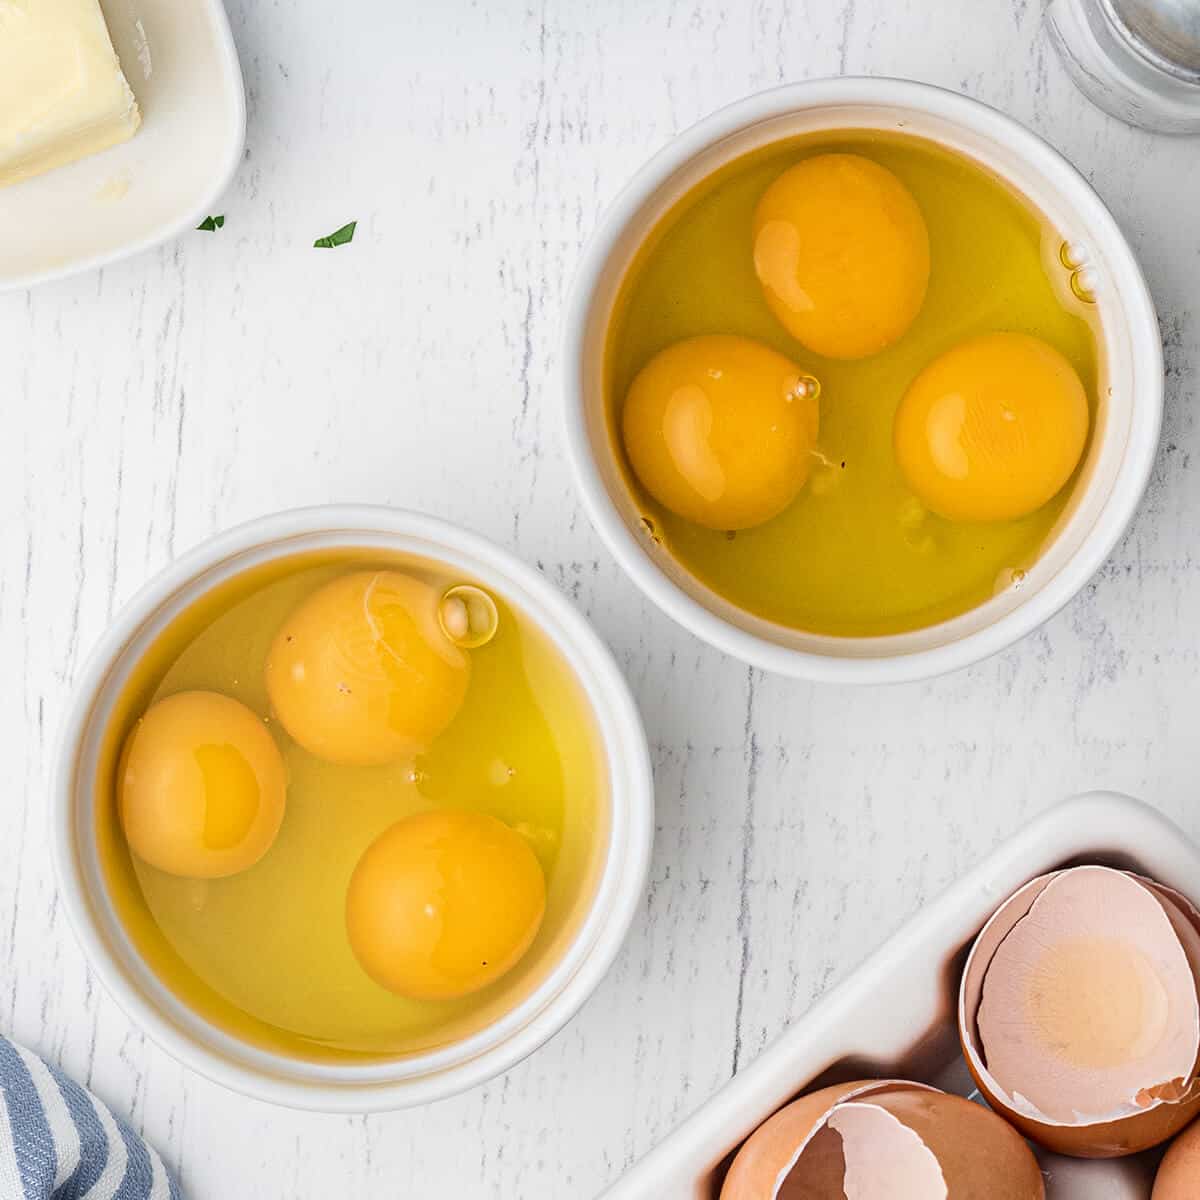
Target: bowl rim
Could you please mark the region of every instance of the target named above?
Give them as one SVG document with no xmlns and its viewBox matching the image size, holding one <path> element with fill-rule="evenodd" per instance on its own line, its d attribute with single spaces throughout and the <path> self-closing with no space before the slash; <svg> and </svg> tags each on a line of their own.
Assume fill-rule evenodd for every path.
<svg viewBox="0 0 1200 1200">
<path fill-rule="evenodd" d="M 625 573 L 658 608 L 705 643 L 757 668 L 816 682 L 869 685 L 923 680 L 968 666 L 1011 646 L 1057 613 L 1100 568 L 1132 521 L 1149 481 L 1158 446 L 1163 410 L 1163 353 L 1156 311 L 1145 277 L 1117 221 L 1091 185 L 1069 161 L 1038 134 L 984 102 L 929 83 L 883 76 L 841 76 L 801 81 L 760 91 L 717 110 L 677 135 L 640 167 L 604 212 L 583 253 L 567 304 L 562 336 L 563 433 L 572 474 L 588 518 Z M 794 112 L 838 105 L 907 108 L 954 123 L 1010 149 L 1043 178 L 1051 179 L 1103 234 L 1106 251 L 1111 252 L 1121 281 L 1121 306 L 1128 320 L 1132 362 L 1144 365 L 1151 384 L 1131 400 L 1128 441 L 1106 502 L 1074 553 L 1042 587 L 990 624 L 941 645 L 886 655 L 858 654 L 844 657 L 781 645 L 729 622 L 692 597 L 651 561 L 617 510 L 601 476 L 588 438 L 583 370 L 585 338 L 595 294 L 621 235 L 654 193 L 694 159 L 723 140 L 756 124 Z M 879 638 L 829 639 L 863 647 Z"/>
<path fill-rule="evenodd" d="M 640 715 L 626 680 L 608 648 L 586 618 L 541 573 L 495 543 L 442 519 L 407 510 L 371 505 L 325 505 L 276 512 L 242 523 L 201 542 L 156 573 L 118 611 L 75 679 L 56 743 L 49 810 L 51 851 L 63 906 L 90 968 L 133 1024 L 176 1060 L 205 1077 L 245 1095 L 292 1108 L 345 1113 L 388 1111 L 441 1099 L 466 1090 L 511 1068 L 550 1038 L 571 1019 L 603 979 L 623 943 L 644 896 L 654 833 L 654 792 L 650 753 Z M 440 550 L 472 560 L 513 586 L 531 617 L 568 637 L 577 659 L 571 668 L 603 711 L 596 714 L 605 729 L 603 752 L 612 785 L 608 852 L 580 926 L 543 980 L 518 1005 L 465 1039 L 389 1062 L 320 1066 L 318 1077 L 284 1077 L 266 1068 L 272 1062 L 295 1065 L 298 1060 L 264 1051 L 224 1031 L 180 1002 L 191 1020 L 183 1027 L 129 976 L 92 906 L 76 824 L 84 789 L 76 778 L 99 698 L 127 648 L 174 597 L 225 561 L 294 540 L 323 535 L 345 535 L 346 546 L 357 536 L 424 542 L 431 557 Z M 157 982 L 157 977 L 131 944 L 129 953 Z M 221 1051 L 222 1043 L 243 1052 L 238 1060 Z M 402 1063 L 403 1075 L 388 1074 Z M 430 1063 L 419 1075 L 413 1067 Z"/>
</svg>

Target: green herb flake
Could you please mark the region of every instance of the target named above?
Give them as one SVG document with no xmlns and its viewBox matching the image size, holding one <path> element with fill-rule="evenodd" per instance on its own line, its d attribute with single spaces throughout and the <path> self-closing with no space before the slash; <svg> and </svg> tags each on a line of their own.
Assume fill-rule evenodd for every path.
<svg viewBox="0 0 1200 1200">
<path fill-rule="evenodd" d="M 213 232 L 223 227 L 225 223 L 225 215 L 219 215 L 214 216 L 210 215 L 197 226 L 197 230 L 204 231 Z"/>
<path fill-rule="evenodd" d="M 358 221 L 352 221 L 327 236 L 318 238 L 313 244 L 315 248 L 331 248 L 350 243 L 353 239 L 356 227 Z"/>
</svg>

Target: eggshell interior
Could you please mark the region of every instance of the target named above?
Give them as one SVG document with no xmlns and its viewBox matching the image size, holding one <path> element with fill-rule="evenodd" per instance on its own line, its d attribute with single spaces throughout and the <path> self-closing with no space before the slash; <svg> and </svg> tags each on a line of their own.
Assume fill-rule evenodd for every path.
<svg viewBox="0 0 1200 1200">
<path fill-rule="evenodd" d="M 1200 1113 L 1200 1088 L 1195 1077 L 1200 1036 L 1200 1013 L 1196 982 L 1200 975 L 1200 912 L 1173 890 L 1128 873 L 1090 865 L 1037 877 L 1016 892 L 989 920 L 971 948 L 961 981 L 958 1016 L 960 1039 L 967 1067 L 987 1101 L 1028 1137 L 1059 1153 L 1087 1157 L 1118 1157 L 1160 1144 Z M 991 976 L 998 954 L 1013 950 L 1007 943 L 1025 936 L 1024 923 L 1051 887 L 1080 876 L 1059 898 L 1094 906 L 1097 878 L 1117 883 L 1109 889 L 1119 910 L 1130 896 L 1128 914 L 1117 919 L 1124 936 L 1134 927 L 1133 949 L 1152 965 L 1139 976 L 1157 1003 L 1160 1037 L 1146 1038 L 1137 1055 L 1151 1066 L 1127 1095 L 1128 1075 L 1115 1088 L 1070 1092 L 1066 1087 L 1079 1085 L 1080 1065 L 1110 1079 L 1113 1064 L 1100 1064 L 1105 1038 L 1087 1040 L 1087 1014 L 1119 1033 L 1131 1025 L 1128 1008 L 1122 1021 L 1105 1007 L 1109 996 L 1101 979 L 1099 1000 L 1094 998 L 1043 1024 L 1063 1026 L 1064 1049 L 1076 1052 L 1059 1071 L 1064 1053 L 1043 1054 L 1040 1037 L 1030 1037 L 1027 997 L 1015 988 L 1006 1013 L 1003 1002 L 984 1015 L 993 1044 L 985 1050 L 980 1029 L 985 987 L 993 989 L 992 999 L 1004 1001 Z M 1075 923 L 1076 944 L 1090 936 L 1111 939 L 1114 902 L 1109 895 L 1102 917 L 1084 912 Z M 1051 1063 L 1039 1063 L 1039 1072 L 1011 1079 L 1014 1042 Z M 1069 973 L 1064 984 L 1061 978 L 1033 1007 L 1072 999 L 1072 983 Z M 1059 930 L 1047 938 L 1044 918 L 1030 922 L 1030 930 L 1052 948 L 1064 944 Z M 1118 973 L 1117 988 L 1125 987 L 1124 1002 L 1130 1003 L 1129 982 Z M 1048 915 L 1065 906 L 1052 899 L 1045 907 Z M 1185 987 L 1179 983 L 1181 964 L 1187 964 Z M 1116 1095 L 1119 1104 L 1108 1112 L 1101 1111 Z M 1035 941 L 1033 957 L 1042 951 Z"/>
<path fill-rule="evenodd" d="M 1159 899 L 1178 936 L 1192 968 L 1194 977 L 1198 982 L 1198 994 L 1200 994 L 1200 913 L 1190 901 L 1180 893 L 1157 882 L 1137 875 L 1132 875 Z"/>
<path fill-rule="evenodd" d="M 1012 930 L 1028 913 L 1036 899 L 1061 872 L 1055 872 L 1034 879 L 1014 893 L 989 920 L 973 944 L 963 974 L 960 992 L 960 1025 L 968 1024 L 973 1036 L 963 1045 L 969 1061 L 977 1061 L 982 1069 L 983 1063 L 975 1048 L 975 1018 L 981 1001 L 984 981 L 997 949 Z"/>
<path fill-rule="evenodd" d="M 1022 1113 L 1067 1124 L 1085 1124 L 1138 1113 L 1158 1098 L 1177 1099 L 1190 1081 L 1200 1048 L 1200 1012 L 1193 971 L 1180 937 L 1195 938 L 1195 931 L 1181 914 L 1168 915 L 1162 899 L 1133 877 L 1103 868 L 1082 868 L 1060 874 L 1037 896 L 1028 912 L 996 949 L 985 978 L 976 1023 L 988 1071 Z"/>
</svg>

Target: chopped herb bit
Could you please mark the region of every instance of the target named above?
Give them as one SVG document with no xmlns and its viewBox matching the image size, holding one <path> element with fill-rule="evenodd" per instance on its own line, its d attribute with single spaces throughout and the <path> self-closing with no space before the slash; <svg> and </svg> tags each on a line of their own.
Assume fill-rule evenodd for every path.
<svg viewBox="0 0 1200 1200">
<path fill-rule="evenodd" d="M 225 215 L 219 215 L 214 216 L 210 215 L 197 226 L 197 230 L 213 232 L 223 227 L 225 223 Z"/>
<path fill-rule="evenodd" d="M 357 222 L 351 221 L 330 235 L 319 238 L 314 242 L 314 248 L 331 248 L 349 243 L 353 240 Z"/>
</svg>

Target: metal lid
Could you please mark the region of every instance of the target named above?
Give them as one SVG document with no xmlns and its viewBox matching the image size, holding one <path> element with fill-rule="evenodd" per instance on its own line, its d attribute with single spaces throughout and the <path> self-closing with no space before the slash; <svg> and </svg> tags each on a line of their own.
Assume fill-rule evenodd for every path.
<svg viewBox="0 0 1200 1200">
<path fill-rule="evenodd" d="M 1133 48 L 1154 65 L 1177 77 L 1192 83 L 1200 83 L 1200 0 L 1105 0 L 1117 25 L 1128 37 Z"/>
</svg>

